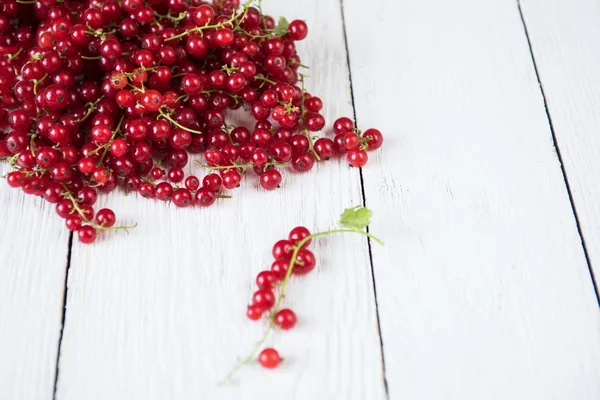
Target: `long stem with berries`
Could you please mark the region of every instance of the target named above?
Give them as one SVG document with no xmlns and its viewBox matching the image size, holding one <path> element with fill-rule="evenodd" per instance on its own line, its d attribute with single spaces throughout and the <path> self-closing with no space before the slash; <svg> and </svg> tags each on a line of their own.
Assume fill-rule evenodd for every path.
<svg viewBox="0 0 600 400">
<path fill-rule="evenodd" d="M 219 384 L 221 385 L 227 382 L 242 368 L 249 363 L 255 360 L 257 354 L 264 344 L 275 327 L 275 317 L 280 310 L 282 302 L 285 296 L 286 288 L 292 274 L 294 266 L 297 262 L 297 258 L 299 251 L 303 248 L 306 243 L 315 238 L 329 235 L 337 233 L 356 233 L 361 234 L 373 240 L 382 245 L 384 244 L 380 239 L 361 229 L 334 229 L 328 231 L 312 234 L 299 241 L 293 246 L 293 250 L 291 258 L 289 262 L 285 277 L 279 286 L 280 292 L 277 300 L 269 318 L 269 324 L 264 334 L 261 339 L 252 350 L 247 357 L 237 363 L 233 369 L 228 374 Z"/>
</svg>

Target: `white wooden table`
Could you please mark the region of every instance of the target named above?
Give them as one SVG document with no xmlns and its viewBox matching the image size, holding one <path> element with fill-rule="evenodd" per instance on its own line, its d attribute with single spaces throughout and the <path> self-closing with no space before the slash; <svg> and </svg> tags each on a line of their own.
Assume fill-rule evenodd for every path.
<svg viewBox="0 0 600 400">
<path fill-rule="evenodd" d="M 597 0 L 520 0 L 375 0 L 318 0 L 288 1 L 264 0 L 265 11 L 309 22 L 310 37 L 299 45 L 305 62 L 311 66 L 309 90 L 324 97 L 329 122 L 341 115 L 355 115 L 361 128 L 379 127 L 387 138 L 384 146 L 361 173 L 340 162 L 324 163 L 307 175 L 284 180 L 285 189 L 270 194 L 249 183 L 232 198 L 208 209 L 180 209 L 133 196 L 111 195 L 99 201 L 114 208 L 122 221 L 140 224 L 130 235 L 112 234 L 89 247 L 72 240 L 51 206 L 0 184 L 0 399 L 8 399 L 425 399 L 600 399 L 600 313 L 593 275 L 600 282 L 600 5 Z M 293 282 L 287 301 L 300 317 L 296 330 L 272 335 L 270 342 L 287 358 L 279 370 L 267 371 L 253 364 L 222 388 L 214 384 L 251 348 L 265 327 L 245 319 L 255 274 L 269 264 L 271 244 L 300 223 L 316 231 L 330 227 L 342 209 L 363 202 L 375 212 L 370 230 L 387 243 L 369 248 L 364 237 L 348 235 L 316 240 L 318 270 Z"/>
</svg>

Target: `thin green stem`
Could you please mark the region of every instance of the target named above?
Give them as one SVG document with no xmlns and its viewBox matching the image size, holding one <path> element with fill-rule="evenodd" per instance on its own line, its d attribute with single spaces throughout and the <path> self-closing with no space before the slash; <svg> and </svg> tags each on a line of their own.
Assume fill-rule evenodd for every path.
<svg viewBox="0 0 600 400">
<path fill-rule="evenodd" d="M 252 79 L 257 80 L 259 80 L 265 82 L 275 85 L 277 83 L 269 79 L 262 75 L 257 75 Z"/>
<path fill-rule="evenodd" d="M 191 133 L 198 134 L 203 134 L 203 132 L 191 129 L 184 126 L 180 124 L 176 121 L 168 114 L 165 113 L 161 110 L 159 110 L 159 115 L 166 119 L 176 126 Z"/>
<path fill-rule="evenodd" d="M 87 106 L 87 110 L 85 115 L 77 121 L 79 123 L 84 122 L 89 116 L 96 108 L 96 106 L 100 100 L 102 100 L 104 96 L 100 96 L 97 100 L 92 103 L 88 103 Z"/>
<path fill-rule="evenodd" d="M 132 229 L 136 227 L 137 223 L 133 225 L 129 226 L 125 226 L 107 227 L 98 224 L 86 218 L 84 211 L 80 208 L 78 204 L 78 200 L 74 197 L 65 184 L 61 184 L 65 192 L 63 192 L 63 196 L 70 200 L 73 206 L 73 209 L 79 214 L 82 219 L 86 224 L 91 226 L 98 230 L 110 230 L 114 231 Z"/>
<path fill-rule="evenodd" d="M 120 120 L 116 128 L 113 132 L 110 141 L 106 144 L 102 155 L 97 165 L 101 165 L 105 157 L 109 150 L 110 146 L 110 145 L 120 131 L 121 126 L 124 119 L 125 115 L 122 115 Z"/>
<path fill-rule="evenodd" d="M 9 62 L 18 57 L 20 53 L 24 50 L 23 48 L 19 48 L 19 50 L 14 54 L 6 54 L 7 57 Z"/>
<path fill-rule="evenodd" d="M 46 78 L 47 78 L 48 74 L 46 74 L 39 80 L 32 80 L 34 81 L 33 90 L 34 94 L 37 95 L 37 88 L 38 84 L 42 83 Z"/>
<path fill-rule="evenodd" d="M 202 34 L 203 31 L 207 29 L 215 29 L 224 27 L 226 25 L 231 25 L 233 28 L 233 24 L 236 20 L 240 19 L 240 23 L 248 12 L 248 8 L 253 0 L 248 0 L 243 6 L 243 12 L 237 14 L 233 13 L 232 17 L 228 20 L 224 22 L 216 24 L 211 25 L 207 24 L 203 26 L 200 26 L 189 29 L 177 35 L 172 36 L 163 40 L 166 42 L 173 40 L 177 40 L 182 38 L 190 34 L 194 33 L 198 33 Z M 240 26 L 239 22 L 234 28 L 234 29 Z"/>
<path fill-rule="evenodd" d="M 298 242 L 293 248 L 294 249 L 284 279 L 280 285 L 280 292 L 276 303 L 270 315 L 269 324 L 262 338 L 255 346 L 249 355 L 245 358 L 237 363 L 234 367 L 223 380 L 219 382 L 219 385 L 226 383 L 244 366 L 255 360 L 257 354 L 264 344 L 273 330 L 275 326 L 274 318 L 279 311 L 283 300 L 285 296 L 285 291 L 293 270 L 299 252 L 307 242 L 317 237 L 329 235 L 337 233 L 357 233 L 368 237 L 383 245 L 382 241 L 369 233 L 359 229 L 335 229 L 310 235 Z"/>
</svg>

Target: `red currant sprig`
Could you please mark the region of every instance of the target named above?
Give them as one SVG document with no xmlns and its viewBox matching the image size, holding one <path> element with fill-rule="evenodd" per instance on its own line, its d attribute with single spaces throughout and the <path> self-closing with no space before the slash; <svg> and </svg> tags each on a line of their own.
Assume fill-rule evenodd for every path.
<svg viewBox="0 0 600 400">
<path fill-rule="evenodd" d="M 221 382 L 222 384 L 228 381 L 244 366 L 253 361 L 275 327 L 285 330 L 291 329 L 296 325 L 297 319 L 296 315 L 291 309 L 281 309 L 287 286 L 292 274 L 299 275 L 307 274 L 315 268 L 316 264 L 315 256 L 308 248 L 314 238 L 339 233 L 357 233 L 365 236 L 383 245 L 383 242 L 364 229 L 369 225 L 372 211 L 364 207 L 360 206 L 344 210 L 339 221 L 340 228 L 313 234 L 307 228 L 300 226 L 295 228 L 289 233 L 288 238 L 276 242 L 272 250 L 275 260 L 270 271 L 261 271 L 256 278 L 258 289 L 253 296 L 252 303 L 247 309 L 247 317 L 252 320 L 259 320 L 264 314 L 268 312 L 269 323 L 263 336 L 248 356 L 237 364 Z M 278 352 L 271 348 L 266 348 L 259 353 L 258 362 L 266 368 L 276 368 L 282 360 Z M 274 289 L 280 289 L 277 297 L 274 293 Z"/>
</svg>

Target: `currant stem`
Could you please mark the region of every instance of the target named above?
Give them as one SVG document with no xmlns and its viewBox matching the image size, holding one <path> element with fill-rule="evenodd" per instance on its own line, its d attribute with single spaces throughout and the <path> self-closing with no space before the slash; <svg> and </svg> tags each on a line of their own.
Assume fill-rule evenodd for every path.
<svg viewBox="0 0 600 400">
<path fill-rule="evenodd" d="M 42 83 L 46 78 L 47 78 L 48 74 L 46 74 L 39 80 L 34 80 L 33 91 L 36 96 L 37 94 L 37 88 L 38 84 Z"/>
<path fill-rule="evenodd" d="M 84 122 L 89 116 L 96 108 L 96 106 L 100 100 L 102 100 L 104 96 L 100 96 L 97 100 L 92 103 L 88 103 L 87 105 L 88 105 L 86 113 L 83 117 L 77 120 L 78 123 Z"/>
<path fill-rule="evenodd" d="M 101 165 L 108 151 L 109 151 L 110 145 L 120 131 L 121 126 L 125 116 L 126 115 L 122 115 L 120 120 L 115 130 L 114 130 L 110 140 L 105 146 L 104 151 L 102 155 L 98 164 L 98 166 Z"/>
<path fill-rule="evenodd" d="M 249 355 L 244 359 L 239 362 L 219 384 L 222 385 L 227 382 L 244 366 L 255 360 L 256 356 L 268 338 L 275 326 L 274 317 L 280 310 L 281 304 L 285 295 L 285 291 L 293 270 L 294 265 L 298 262 L 296 259 L 300 250 L 311 239 L 336 233 L 358 233 L 364 235 L 382 245 L 382 241 L 368 232 L 358 229 L 335 229 L 310 235 L 303 239 L 293 246 L 293 252 L 284 279 L 279 286 L 280 292 L 276 303 L 272 311 L 269 320 L 269 325 L 260 341 L 255 346 Z"/>
<path fill-rule="evenodd" d="M 85 214 L 78 205 L 78 201 L 74 197 L 68 189 L 65 184 L 61 184 L 65 191 L 63 194 L 66 198 L 70 200 L 75 210 L 86 224 L 91 226 L 98 230 L 112 230 L 112 231 L 132 229 L 137 227 L 137 223 L 133 224 L 135 225 L 127 226 L 105 227 L 87 219 L 85 216 Z"/>
<path fill-rule="evenodd" d="M 195 134 L 203 134 L 203 132 L 194 130 L 186 127 L 180 124 L 176 121 L 168 114 L 165 113 L 161 110 L 159 110 L 159 115 L 166 119 L 179 128 Z"/>
<path fill-rule="evenodd" d="M 19 48 L 19 49 L 16 53 L 12 54 L 6 54 L 7 57 L 9 62 L 18 57 L 19 55 L 23 50 L 23 48 Z"/>
</svg>

